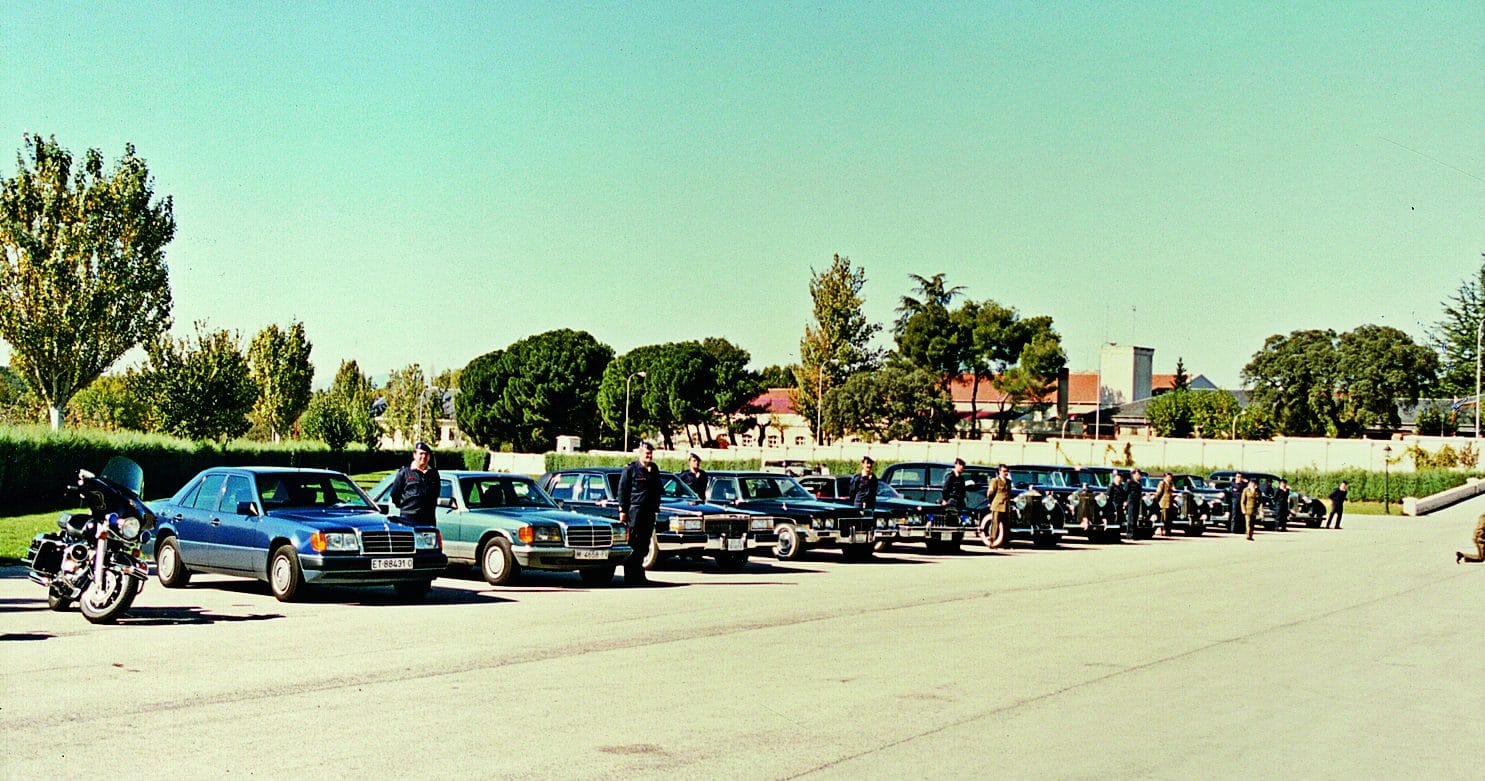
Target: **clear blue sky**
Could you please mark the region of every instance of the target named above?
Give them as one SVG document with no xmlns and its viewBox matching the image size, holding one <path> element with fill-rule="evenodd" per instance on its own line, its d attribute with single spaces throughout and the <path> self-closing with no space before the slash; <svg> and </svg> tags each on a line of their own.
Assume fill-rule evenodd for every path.
<svg viewBox="0 0 1485 781">
<path fill-rule="evenodd" d="M 1420 335 L 1485 252 L 1485 3 L 673 3 L 198 3 L 9 3 L 0 56 L 0 174 L 11 175 L 23 132 L 42 132 L 76 152 L 98 146 L 111 161 L 132 141 L 175 206 L 179 233 L 168 249 L 178 334 L 200 319 L 250 335 L 271 322 L 305 321 L 323 386 L 343 357 L 380 376 L 414 360 L 435 371 L 551 327 L 583 328 L 621 352 L 646 343 L 721 335 L 751 351 L 756 365 L 794 361 L 810 308 L 806 280 L 838 251 L 867 270 L 867 316 L 886 324 L 913 274 L 944 272 L 971 295 L 1054 316 L 1075 369 L 1093 369 L 1102 340 L 1154 346 L 1157 372 L 1184 364 L 1226 385 L 1270 333 L 1377 322 Z"/>
</svg>

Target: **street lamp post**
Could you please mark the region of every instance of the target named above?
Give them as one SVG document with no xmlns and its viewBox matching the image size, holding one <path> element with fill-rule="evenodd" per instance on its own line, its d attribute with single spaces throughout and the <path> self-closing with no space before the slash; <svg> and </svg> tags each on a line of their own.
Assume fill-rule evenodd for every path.
<svg viewBox="0 0 1485 781">
<path fill-rule="evenodd" d="M 646 377 L 646 372 L 642 370 L 633 373 L 626 377 L 625 407 L 624 414 L 623 450 L 628 451 L 629 419 L 630 395 L 630 383 L 634 377 Z"/>
<path fill-rule="evenodd" d="M 1485 313 L 1483 313 L 1477 327 L 1476 362 L 1476 388 L 1474 413 L 1475 417 L 1475 438 L 1481 439 L 1481 350 L 1482 336 L 1485 336 Z"/>
<path fill-rule="evenodd" d="M 1384 459 L 1384 514 L 1390 514 L 1390 454 L 1392 450 L 1389 444 L 1383 447 Z"/>
</svg>

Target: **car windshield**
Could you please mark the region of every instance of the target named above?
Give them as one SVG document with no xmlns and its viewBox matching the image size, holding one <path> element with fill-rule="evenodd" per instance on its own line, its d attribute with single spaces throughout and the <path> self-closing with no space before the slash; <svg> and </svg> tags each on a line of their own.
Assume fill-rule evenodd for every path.
<svg viewBox="0 0 1485 781">
<path fill-rule="evenodd" d="M 1012 482 L 1018 485 L 1028 485 L 1059 487 L 1064 487 L 1068 485 L 1065 474 L 1058 470 L 1021 467 L 1011 469 Z"/>
<path fill-rule="evenodd" d="M 324 508 L 347 509 L 362 511 L 377 511 L 376 507 L 346 475 L 304 472 L 258 473 L 255 477 L 257 490 L 266 510 L 281 509 Z"/>
<path fill-rule="evenodd" d="M 877 496 L 885 498 L 895 498 L 893 499 L 903 498 L 901 493 L 884 481 L 879 480 L 877 484 Z"/>
<path fill-rule="evenodd" d="M 555 508 L 553 502 L 528 478 L 510 475 L 487 475 L 474 477 L 464 477 L 459 480 L 460 492 L 468 509 L 518 508 Z"/>
<path fill-rule="evenodd" d="M 750 476 L 740 478 L 742 497 L 749 500 L 794 499 L 807 500 L 817 498 L 792 478 L 785 476 Z"/>
<path fill-rule="evenodd" d="M 1193 489 L 1206 489 L 1210 488 L 1203 477 L 1192 475 L 1185 475 L 1177 478 L 1177 483 Z"/>
<path fill-rule="evenodd" d="M 700 501 L 694 491 L 673 475 L 667 474 L 662 477 L 662 500 L 673 501 Z"/>
<path fill-rule="evenodd" d="M 1110 472 L 1093 471 L 1084 469 L 1076 470 L 1076 482 L 1081 485 L 1086 485 L 1106 488 L 1111 484 Z"/>
</svg>

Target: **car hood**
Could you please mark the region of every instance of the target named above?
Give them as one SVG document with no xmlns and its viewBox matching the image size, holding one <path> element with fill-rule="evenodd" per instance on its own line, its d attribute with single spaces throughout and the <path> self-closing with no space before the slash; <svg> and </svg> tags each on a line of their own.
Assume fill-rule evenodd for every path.
<svg viewBox="0 0 1485 781">
<path fill-rule="evenodd" d="M 744 508 L 700 502 L 684 501 L 686 502 L 663 502 L 661 508 L 662 513 L 674 515 L 700 516 L 721 514 L 732 515 L 757 515 L 757 511 Z"/>
<path fill-rule="evenodd" d="M 612 526 L 614 521 L 605 518 L 567 510 L 535 508 L 480 508 L 467 511 L 472 515 L 497 517 L 530 523 L 543 522 L 554 523 L 565 527 L 582 526 Z"/>
<path fill-rule="evenodd" d="M 300 524 L 320 530 L 347 528 L 362 530 L 379 530 L 410 531 L 411 527 L 395 518 L 390 518 L 382 514 L 368 511 L 354 511 L 304 508 L 295 509 L 270 510 L 266 515 L 270 518 Z"/>
<path fill-rule="evenodd" d="M 797 517 L 808 516 L 816 516 L 832 518 L 863 517 L 863 511 L 852 506 L 836 504 L 815 500 L 774 500 L 752 500 L 743 502 L 738 508 L 769 514 Z"/>
</svg>

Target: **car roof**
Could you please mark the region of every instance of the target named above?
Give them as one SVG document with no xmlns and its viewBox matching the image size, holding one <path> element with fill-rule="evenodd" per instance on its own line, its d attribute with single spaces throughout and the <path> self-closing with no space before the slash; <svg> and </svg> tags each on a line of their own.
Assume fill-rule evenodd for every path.
<svg viewBox="0 0 1485 781">
<path fill-rule="evenodd" d="M 503 477 L 527 479 L 531 479 L 528 475 L 506 472 L 467 470 L 439 470 L 440 476 L 463 477 Z"/>
<path fill-rule="evenodd" d="M 284 466 L 221 466 L 211 467 L 201 471 L 205 473 L 244 472 L 255 475 L 264 474 L 282 474 L 286 473 L 332 475 L 346 477 L 345 473 L 339 471 L 315 468 L 307 468 Z"/>
<path fill-rule="evenodd" d="M 769 472 L 757 470 L 719 470 L 708 473 L 710 477 L 753 477 L 776 478 L 787 478 L 796 479 L 801 476 L 794 476 L 776 472 Z M 812 475 L 815 476 L 824 476 L 822 475 Z"/>
<path fill-rule="evenodd" d="M 594 474 L 609 474 L 622 472 L 626 467 L 614 467 L 598 466 L 596 467 L 577 467 L 552 470 L 546 473 L 551 475 L 560 474 L 571 474 L 575 473 Z"/>
</svg>

